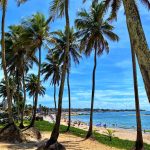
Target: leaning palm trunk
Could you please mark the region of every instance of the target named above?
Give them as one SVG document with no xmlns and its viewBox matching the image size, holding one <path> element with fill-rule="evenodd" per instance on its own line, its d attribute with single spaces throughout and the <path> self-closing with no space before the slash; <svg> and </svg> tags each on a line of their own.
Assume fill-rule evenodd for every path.
<svg viewBox="0 0 150 150">
<path fill-rule="evenodd" d="M 24 112 L 26 99 L 26 93 L 25 80 L 25 73 L 23 71 L 23 78 L 21 79 L 23 79 L 22 83 L 23 81 L 23 86 L 24 98 L 21 112 L 21 122 L 19 127 L 22 128 L 24 128 L 23 121 Z"/>
<path fill-rule="evenodd" d="M 65 61 L 62 69 L 62 74 L 60 87 L 59 92 L 58 107 L 58 108 L 56 116 L 56 120 L 51 136 L 49 141 L 48 139 L 45 149 L 47 148 L 52 144 L 56 143 L 59 135 L 59 130 L 61 117 L 62 107 L 62 102 L 64 87 L 65 80 L 66 70 L 66 64 Z"/>
<path fill-rule="evenodd" d="M 4 77 L 6 84 L 7 99 L 8 105 L 9 121 L 10 124 L 13 123 L 13 119 L 12 108 L 12 101 L 10 95 L 9 82 L 6 68 L 6 64 L 5 53 L 5 33 L 4 29 L 5 25 L 5 21 L 6 7 L 6 0 L 3 0 L 2 5 L 2 19 L 1 32 L 2 36 L 1 37 L 1 42 L 2 58 L 2 65 L 4 73 Z"/>
<path fill-rule="evenodd" d="M 135 53 L 133 49 L 131 49 L 132 53 L 132 58 L 133 72 L 134 86 L 135 100 L 136 114 L 137 130 L 137 135 L 136 144 L 135 146 L 136 150 L 140 150 L 143 148 L 143 144 L 142 129 L 141 123 L 140 110 L 139 100 L 138 89 L 138 84 L 137 77 L 136 64 L 136 60 Z"/>
<path fill-rule="evenodd" d="M 36 116 L 37 107 L 38 99 L 38 93 L 39 92 L 35 93 L 35 97 L 33 111 L 33 116 L 30 124 L 29 127 L 33 127 L 35 122 Z M 41 87 L 40 86 L 40 79 L 41 65 L 41 45 L 39 48 L 39 62 L 38 75 L 38 87 L 37 88 Z M 38 89 L 38 91 L 39 91 L 39 90 Z"/>
<path fill-rule="evenodd" d="M 145 36 L 142 26 L 139 13 L 136 5 L 134 0 L 123 0 L 124 8 L 125 8 L 126 18 L 128 28 L 131 44 L 133 48 L 133 49 L 136 54 L 138 61 L 139 65 L 142 75 L 144 81 L 145 87 L 149 101 L 150 103 L 150 53 L 147 42 Z"/>
<path fill-rule="evenodd" d="M 69 70 L 67 70 L 67 79 L 68 93 L 69 106 L 68 111 L 68 124 L 67 131 L 69 131 L 71 123 L 71 100 L 70 87 L 69 74 Z"/>
<path fill-rule="evenodd" d="M 95 49 L 94 58 L 94 65 L 92 79 L 92 90 L 91 103 L 90 118 L 89 128 L 88 132 L 86 136 L 86 138 L 88 138 L 92 136 L 93 121 L 93 113 L 94 101 L 95 87 L 95 77 L 97 62 L 97 56 L 96 58 L 97 54 L 97 49 Z"/>
<path fill-rule="evenodd" d="M 63 66 L 62 71 L 61 81 L 59 91 L 58 105 L 58 109 L 56 117 L 56 122 L 55 124 L 50 138 L 47 142 L 45 148 L 46 149 L 51 145 L 57 142 L 57 140 L 59 136 L 59 130 L 61 117 L 62 107 L 62 102 L 64 87 L 65 79 L 66 75 L 67 63 L 66 59 L 68 55 L 69 51 L 69 32 L 70 28 L 69 21 L 68 4 L 68 0 L 65 0 L 65 8 L 66 24 L 66 31 L 67 33 L 66 38 L 67 36 L 66 50 L 64 56 L 64 62 Z"/>
</svg>

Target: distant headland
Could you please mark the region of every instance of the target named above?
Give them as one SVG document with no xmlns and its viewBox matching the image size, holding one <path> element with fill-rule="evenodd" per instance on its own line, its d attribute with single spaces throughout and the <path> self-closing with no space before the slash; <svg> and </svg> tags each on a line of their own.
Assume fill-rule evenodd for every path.
<svg viewBox="0 0 150 150">
<path fill-rule="evenodd" d="M 136 110 L 134 109 L 95 109 L 92 111 L 97 112 L 125 112 L 129 111 L 132 112 Z M 71 111 L 74 112 L 90 112 L 90 108 L 72 108 Z M 64 112 L 68 112 L 68 109 L 67 108 L 63 108 L 62 111 Z M 54 110 L 54 108 L 51 108 L 49 109 Z M 147 111 L 145 110 L 139 110 L 142 111 Z"/>
</svg>

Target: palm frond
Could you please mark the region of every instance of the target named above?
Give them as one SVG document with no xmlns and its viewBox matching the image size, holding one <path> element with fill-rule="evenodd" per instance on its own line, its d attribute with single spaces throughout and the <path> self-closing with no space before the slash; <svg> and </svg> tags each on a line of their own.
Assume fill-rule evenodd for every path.
<svg viewBox="0 0 150 150">
<path fill-rule="evenodd" d="M 29 0 L 16 0 L 18 6 L 19 6 Z"/>
<path fill-rule="evenodd" d="M 50 11 L 50 14 L 53 19 L 56 17 L 62 17 L 64 15 L 65 5 L 65 0 L 53 0 L 51 3 L 49 11 Z"/>
<path fill-rule="evenodd" d="M 147 7 L 150 11 L 150 1 L 148 0 L 139 0 Z"/>
</svg>

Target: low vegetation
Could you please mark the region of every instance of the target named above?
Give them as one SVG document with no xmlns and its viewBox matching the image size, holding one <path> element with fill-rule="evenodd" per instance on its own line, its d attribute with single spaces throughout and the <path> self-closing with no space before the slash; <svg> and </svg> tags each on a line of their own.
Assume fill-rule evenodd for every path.
<svg viewBox="0 0 150 150">
<path fill-rule="evenodd" d="M 116 136 L 114 135 L 115 131 L 116 130 L 106 129 L 107 130 L 103 133 L 108 136 L 109 140 L 112 141 L 112 137 Z"/>
</svg>

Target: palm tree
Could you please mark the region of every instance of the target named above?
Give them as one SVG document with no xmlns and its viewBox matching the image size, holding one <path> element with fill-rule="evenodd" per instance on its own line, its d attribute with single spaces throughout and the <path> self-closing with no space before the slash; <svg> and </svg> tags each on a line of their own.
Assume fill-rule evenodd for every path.
<svg viewBox="0 0 150 150">
<path fill-rule="evenodd" d="M 70 45 L 69 46 L 69 52 L 67 58 L 67 82 L 68 92 L 69 108 L 69 113 L 68 118 L 69 118 L 67 131 L 69 131 L 71 120 L 71 100 L 70 85 L 69 76 L 70 74 L 71 62 L 72 59 L 75 64 L 79 64 L 79 58 L 81 58 L 80 54 L 78 50 L 79 50 L 79 46 L 77 42 L 77 38 L 75 33 L 74 32 L 73 26 L 69 31 L 69 41 Z M 66 48 L 67 39 L 66 28 L 65 31 L 58 30 L 58 31 L 50 33 L 52 34 L 51 41 L 51 42 L 54 46 L 55 47 L 50 50 L 52 51 L 57 55 L 59 56 L 59 59 L 61 63 L 63 63 L 63 59 L 65 54 Z"/>
<path fill-rule="evenodd" d="M 2 18 L 1 25 L 2 23 L 1 28 L 1 43 L 2 59 L 2 65 L 4 73 L 4 79 L 6 83 L 7 98 L 8 106 L 9 122 L 10 124 L 13 123 L 13 119 L 12 108 L 12 104 L 10 95 L 9 82 L 9 81 L 6 68 L 5 52 L 5 22 L 6 10 L 7 0 L 1 0 L 0 3 L 0 4 L 2 7 Z"/>
<path fill-rule="evenodd" d="M 137 133 L 136 146 L 135 144 L 136 150 L 142 149 L 143 147 L 143 143 L 142 128 L 141 122 L 140 111 L 140 106 L 139 102 L 138 87 L 137 75 L 136 66 L 136 56 L 134 51 L 133 48 L 131 48 L 132 58 L 133 73 L 134 87 L 135 101 L 136 115 L 137 129 Z"/>
<path fill-rule="evenodd" d="M 34 14 L 31 18 L 29 18 L 26 20 L 22 22 L 23 27 L 25 28 L 27 32 L 26 35 L 31 43 L 31 47 L 33 47 L 33 52 L 34 54 L 37 49 L 39 52 L 38 61 L 39 59 L 38 65 L 39 63 L 38 68 L 38 80 L 40 84 L 41 81 L 40 80 L 41 64 L 41 49 L 43 45 L 45 40 L 46 40 L 46 37 L 48 37 L 48 33 L 49 29 L 48 24 L 46 24 L 46 20 L 44 15 L 40 13 L 38 13 Z M 30 125 L 28 126 L 30 127 L 34 126 L 35 118 L 34 116 L 33 118 Z M 38 92 L 35 96 L 35 102 L 36 100 L 35 104 L 37 104 L 38 98 Z M 37 105 L 35 105 L 35 110 L 37 107 Z"/>
<path fill-rule="evenodd" d="M 45 92 L 45 88 L 41 85 L 41 81 L 39 84 L 39 81 L 38 76 L 34 74 L 31 74 L 27 77 L 26 82 L 27 82 L 26 85 L 26 89 L 29 93 L 29 96 L 32 97 L 33 97 L 33 114 L 31 122 L 32 123 L 34 124 L 36 116 L 37 104 L 36 96 L 38 92 L 38 95 L 44 96 Z"/>
<path fill-rule="evenodd" d="M 14 81 L 13 77 L 9 77 L 9 88 L 11 97 L 10 95 L 11 99 L 11 102 L 14 97 L 16 92 L 16 85 Z M 4 79 L 2 79 L 0 83 L 0 98 L 1 96 L 4 100 L 5 101 L 6 101 L 7 95 L 6 87 L 6 83 Z"/>
<path fill-rule="evenodd" d="M 24 98 L 25 99 L 22 99 L 20 112 L 21 114 L 21 120 L 20 127 L 23 128 L 23 122 L 24 108 L 26 100 L 25 80 L 25 77 L 29 69 L 32 68 L 33 64 L 33 62 L 36 62 L 37 64 L 37 60 L 35 55 L 31 53 L 32 51 L 32 49 L 30 50 L 28 45 L 30 44 L 29 41 L 26 41 L 26 35 L 25 37 L 26 32 L 24 28 L 20 25 L 12 25 L 14 26 L 9 26 L 9 32 L 5 34 L 6 52 L 6 60 L 7 64 L 6 64 L 8 72 L 11 76 L 12 74 L 16 80 L 17 85 L 17 89 L 18 97 L 16 100 L 17 104 L 19 104 L 20 98 L 20 92 L 23 92 Z M 17 105 L 18 107 L 18 116 L 19 114 L 19 105 Z M 20 88 L 23 86 L 23 89 Z"/>
<path fill-rule="evenodd" d="M 18 112 L 18 117 L 19 115 L 19 102 L 20 98 L 19 97 L 21 89 L 21 80 L 23 64 L 22 63 L 22 58 L 24 54 L 25 50 L 19 46 L 17 46 L 22 44 L 18 43 L 21 41 L 21 36 L 23 29 L 20 25 L 16 25 L 18 26 L 9 26 L 9 32 L 5 34 L 5 39 L 6 53 L 5 51 L 6 59 L 6 65 L 8 73 L 9 73 L 14 76 L 14 78 L 16 82 L 17 87 L 18 99 L 16 96 L 16 105 Z"/>
<path fill-rule="evenodd" d="M 79 18 L 75 20 L 76 27 L 78 28 L 77 36 L 81 38 L 80 47 L 81 50 L 84 50 L 85 54 L 85 55 L 89 56 L 94 48 L 94 65 L 92 77 L 92 90 L 91 103 L 90 122 L 89 129 L 86 138 L 89 138 L 91 135 L 92 137 L 93 118 L 94 97 L 95 91 L 95 76 L 97 64 L 97 55 L 99 55 L 99 56 L 103 54 L 104 50 L 108 53 L 109 51 L 109 46 L 107 41 L 106 38 L 110 39 L 112 41 L 117 41 L 120 39 L 119 38 L 113 31 L 114 27 L 113 26 L 109 24 L 108 20 L 104 20 L 104 17 L 106 12 L 103 3 L 97 3 L 93 2 L 91 8 L 90 12 L 87 12 L 85 9 L 79 12 L 78 15 Z"/>
<path fill-rule="evenodd" d="M 126 22 L 129 34 L 132 53 L 132 61 L 135 59 L 134 52 L 137 57 L 137 58 L 142 75 L 145 86 L 146 92 L 150 103 L 150 78 L 149 61 L 150 55 L 149 48 L 147 42 L 142 25 L 139 12 L 138 9 L 137 4 L 135 1 L 125 0 L 119 1 L 121 0 L 107 0 L 106 2 L 105 0 L 106 7 L 110 6 L 111 4 L 112 10 L 112 14 L 110 18 L 116 18 L 118 9 L 121 4 L 122 1 L 124 6 L 126 17 Z M 137 150 L 142 149 L 143 145 L 143 140 L 141 132 L 141 126 L 140 115 L 139 106 L 138 93 L 138 89 L 136 86 L 135 88 L 136 104 L 137 124 L 137 131 L 136 148 Z M 149 0 L 141 0 L 142 4 L 146 5 L 148 8 L 149 10 L 150 8 L 150 4 Z M 136 71 L 134 70 L 134 86 L 136 85 Z M 133 61 L 133 66 L 134 65 L 136 65 L 134 62 Z M 136 67 L 134 66 L 133 68 L 133 69 Z"/>
<path fill-rule="evenodd" d="M 56 122 L 55 124 L 50 138 L 47 142 L 45 148 L 46 149 L 52 144 L 56 143 L 59 135 L 59 130 L 61 117 L 62 107 L 62 102 L 64 87 L 65 80 L 67 67 L 66 60 L 66 56 L 68 55 L 69 49 L 69 32 L 70 26 L 69 15 L 68 8 L 69 4 L 69 0 L 53 0 L 52 3 L 50 10 L 50 14 L 52 14 L 52 18 L 54 19 L 56 17 L 61 17 L 65 15 L 66 24 L 67 40 L 66 49 L 64 57 L 64 63 L 62 67 L 62 72 L 60 86 L 59 90 L 58 105 L 58 109 L 56 117 Z"/>
<path fill-rule="evenodd" d="M 44 79 L 44 81 L 48 80 L 51 76 L 51 79 L 52 77 L 50 85 L 51 83 L 54 87 L 54 98 L 55 112 L 57 108 L 56 103 L 56 85 L 59 86 L 59 83 L 61 75 L 61 69 L 60 62 L 56 56 L 54 55 L 56 54 L 48 54 L 46 58 L 47 62 L 45 62 L 42 64 L 42 68 L 41 73 L 44 74 L 45 74 Z"/>
<path fill-rule="evenodd" d="M 15 106 L 13 107 L 18 109 L 22 108 L 18 106 L 21 106 L 22 100 L 18 102 L 17 100 L 19 96 L 19 99 L 22 99 L 23 97 L 21 92 L 18 93 L 17 90 L 17 86 L 15 82 L 15 80 L 13 76 L 9 76 L 9 84 L 10 96 L 12 103 L 12 105 Z M 0 83 L 0 97 L 2 97 L 4 102 L 5 102 L 6 107 L 8 106 L 7 97 L 6 87 L 6 83 L 4 79 L 2 79 Z M 14 110 L 13 113 L 14 114 L 15 114 Z"/>
<path fill-rule="evenodd" d="M 110 5 L 112 9 L 112 14 L 110 18 L 116 18 L 118 9 L 120 8 L 121 4 L 122 1 L 124 6 L 126 17 L 126 22 L 129 34 L 131 46 L 136 54 L 138 61 L 141 73 L 142 73 L 143 80 L 145 85 L 145 87 L 149 101 L 150 103 L 150 73 L 149 64 L 150 53 L 146 38 L 144 32 L 141 21 L 140 16 L 137 5 L 137 3 L 136 3 L 138 0 L 105 0 L 105 2 L 107 9 Z M 149 0 L 139 0 L 142 4 L 144 4 L 149 10 L 150 8 L 150 4 Z"/>
<path fill-rule="evenodd" d="M 6 68 L 6 64 L 5 53 L 5 25 L 6 9 L 7 6 L 8 0 L 0 0 L 0 4 L 2 7 L 2 13 L 1 28 L 1 43 L 2 59 L 2 65 L 4 73 L 4 79 L 6 83 L 7 98 L 8 104 L 8 109 L 9 119 L 9 123 L 11 124 L 13 123 L 14 125 L 12 110 L 12 104 L 10 94 L 9 85 L 9 81 Z M 17 0 L 18 4 L 20 4 L 24 1 L 24 2 L 28 0 L 18 0 Z"/>
</svg>

